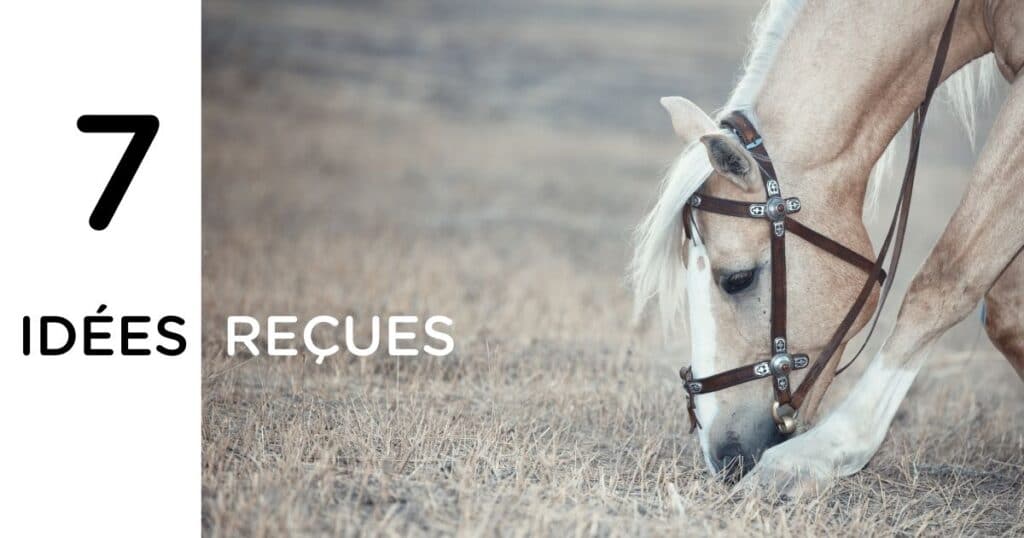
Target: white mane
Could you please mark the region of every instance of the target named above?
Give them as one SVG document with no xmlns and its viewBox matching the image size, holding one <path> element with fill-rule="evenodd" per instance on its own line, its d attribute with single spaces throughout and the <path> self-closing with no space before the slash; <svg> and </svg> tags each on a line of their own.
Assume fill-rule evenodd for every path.
<svg viewBox="0 0 1024 538">
<path fill-rule="evenodd" d="M 756 18 L 752 28 L 751 39 L 752 45 L 748 51 L 744 62 L 743 75 L 728 99 L 725 110 L 748 110 L 752 108 L 760 92 L 767 74 L 774 62 L 777 52 L 806 0 L 768 0 Z"/>
<path fill-rule="evenodd" d="M 685 269 L 683 261 L 680 213 L 684 203 L 710 176 L 712 169 L 702 145 L 697 142 L 686 147 L 672 165 L 662 180 L 658 201 L 635 231 L 636 248 L 629 269 L 629 275 L 635 295 L 634 316 L 639 320 L 650 300 L 657 298 L 663 327 L 668 334 L 684 325 L 685 289 Z M 768 0 L 753 24 L 752 45 L 748 52 L 742 76 L 733 91 L 724 110 L 751 110 L 779 48 L 806 0 Z M 946 80 L 941 89 L 954 115 L 964 128 L 973 149 L 975 142 L 975 118 L 978 105 L 986 101 L 1000 77 L 993 55 L 989 54 L 966 66 Z M 901 137 L 896 136 L 873 167 L 864 205 L 873 216 L 883 179 L 892 176 L 893 149 Z"/>
</svg>

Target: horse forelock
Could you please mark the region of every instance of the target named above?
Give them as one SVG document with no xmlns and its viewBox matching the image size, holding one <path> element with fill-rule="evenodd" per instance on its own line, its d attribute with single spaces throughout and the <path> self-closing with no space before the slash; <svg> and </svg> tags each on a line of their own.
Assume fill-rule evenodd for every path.
<svg viewBox="0 0 1024 538">
<path fill-rule="evenodd" d="M 682 209 L 687 200 L 696 192 L 712 173 L 712 168 L 702 143 L 696 142 L 687 146 L 672 164 L 662 180 L 660 191 L 657 201 L 635 231 L 635 249 L 629 272 L 629 276 L 635 296 L 634 317 L 639 320 L 650 301 L 657 300 L 661 321 L 667 337 L 685 326 L 685 308 L 686 272 L 683 257 Z"/>
</svg>

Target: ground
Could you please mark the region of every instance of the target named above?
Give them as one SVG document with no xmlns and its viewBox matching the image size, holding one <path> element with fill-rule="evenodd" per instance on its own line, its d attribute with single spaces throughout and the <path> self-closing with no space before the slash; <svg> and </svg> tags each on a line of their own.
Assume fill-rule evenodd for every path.
<svg viewBox="0 0 1024 538">
<path fill-rule="evenodd" d="M 623 280 L 632 228 L 653 200 L 660 174 L 679 149 L 657 98 L 682 94 L 710 110 L 722 104 L 739 71 L 756 0 L 622 2 L 614 0 L 363 2 L 213 0 L 204 4 L 204 204 L 203 527 L 205 536 L 357 534 L 653 535 L 672 534 L 987 534 L 1024 532 L 1024 385 L 987 343 L 973 316 L 942 341 L 899 412 L 889 436 L 868 468 L 813 499 L 774 505 L 737 497 L 707 474 L 688 424 L 676 371 L 686 360 L 679 342 L 664 347 L 654 327 L 640 331 L 636 346 L 629 346 L 631 299 Z M 354 315 L 364 339 L 373 314 L 445 314 L 455 321 L 456 352 L 446 359 L 332 356 L 319 366 L 307 351 L 294 358 L 226 356 L 225 316 L 290 314 L 306 319 L 317 314 Z M 897 294 L 936 237 L 956 200 L 973 155 L 949 117 L 936 109 L 926 134 L 908 247 Z M 852 384 L 855 370 L 835 385 L 832 401 Z"/>
</svg>

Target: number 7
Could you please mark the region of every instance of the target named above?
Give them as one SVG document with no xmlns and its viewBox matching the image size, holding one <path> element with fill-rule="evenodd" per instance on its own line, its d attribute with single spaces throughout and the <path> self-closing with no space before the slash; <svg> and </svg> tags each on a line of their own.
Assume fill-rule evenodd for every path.
<svg viewBox="0 0 1024 538">
<path fill-rule="evenodd" d="M 78 129 L 85 133 L 135 133 L 101 195 L 89 219 L 90 226 L 97 231 L 105 229 L 109 224 L 159 129 L 159 119 L 152 115 L 82 115 L 77 122 Z"/>
</svg>

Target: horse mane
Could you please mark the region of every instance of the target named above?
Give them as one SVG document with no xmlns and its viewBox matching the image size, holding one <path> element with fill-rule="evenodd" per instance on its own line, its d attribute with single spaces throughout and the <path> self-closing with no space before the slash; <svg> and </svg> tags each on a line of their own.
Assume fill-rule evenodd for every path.
<svg viewBox="0 0 1024 538">
<path fill-rule="evenodd" d="M 701 145 L 698 141 L 687 146 L 675 160 L 662 179 L 658 200 L 634 232 L 635 250 L 627 274 L 634 292 L 634 321 L 639 321 L 651 300 L 657 299 L 662 325 L 667 336 L 685 325 L 685 270 L 683 259 L 680 214 L 684 203 L 706 180 L 713 170 Z M 806 0 L 768 0 L 753 23 L 751 42 L 744 64 L 742 76 L 732 92 L 723 111 L 742 110 L 751 111 L 778 50 L 803 6 Z M 976 117 L 978 109 L 988 100 L 1001 77 L 992 53 L 972 62 L 949 77 L 940 88 L 954 116 L 964 129 L 973 150 L 976 142 Z M 895 148 L 903 137 L 897 134 L 872 168 L 865 200 L 865 217 L 873 218 L 877 210 L 879 196 L 886 179 L 895 175 Z"/>
<path fill-rule="evenodd" d="M 769 0 L 761 9 L 753 24 L 750 37 L 751 46 L 748 50 L 745 57 L 742 76 L 731 93 L 724 110 L 748 110 L 752 109 L 769 71 L 774 63 L 777 52 L 805 3 L 805 0 Z"/>
<path fill-rule="evenodd" d="M 950 76 L 939 89 L 939 94 L 950 109 L 951 113 L 963 129 L 972 150 L 976 149 L 977 131 L 977 114 L 990 100 L 996 88 L 1003 79 L 993 54 L 989 53 L 971 62 Z M 877 213 L 879 199 L 885 180 L 895 176 L 896 148 L 901 146 L 911 120 L 908 119 L 901 130 L 888 145 L 872 169 L 865 198 L 864 213 L 866 220 L 873 220 Z"/>
</svg>

